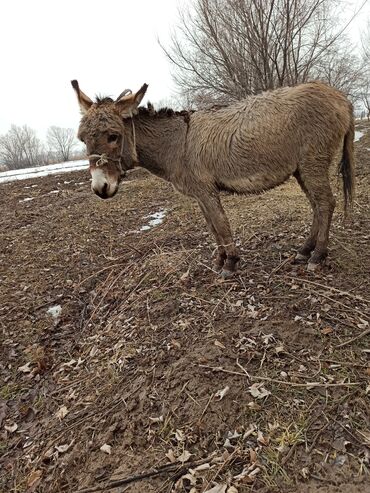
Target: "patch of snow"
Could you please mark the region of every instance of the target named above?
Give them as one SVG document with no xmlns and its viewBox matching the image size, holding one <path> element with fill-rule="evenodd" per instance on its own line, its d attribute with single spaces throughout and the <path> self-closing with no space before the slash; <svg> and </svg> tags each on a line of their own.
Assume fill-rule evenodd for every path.
<svg viewBox="0 0 370 493">
<path fill-rule="evenodd" d="M 19 203 L 26 202 L 34 200 L 34 197 L 29 197 L 25 198 L 21 200 L 19 200 Z"/>
<path fill-rule="evenodd" d="M 89 164 L 87 160 L 80 160 L 76 161 L 72 161 L 36 167 L 17 170 L 13 170 L 2 172 L 0 174 L 0 183 L 4 183 L 18 180 L 22 180 L 30 178 L 34 178 L 47 175 L 64 173 L 78 170 L 87 169 Z"/>
<path fill-rule="evenodd" d="M 53 305 L 55 306 L 51 306 L 47 311 L 47 314 L 51 315 L 54 319 L 58 319 L 61 313 L 62 309 L 60 305 Z"/>
<path fill-rule="evenodd" d="M 355 133 L 354 142 L 356 142 L 360 140 L 364 135 L 364 132 L 356 130 Z"/>
<path fill-rule="evenodd" d="M 163 209 L 159 211 L 148 215 L 149 216 L 144 216 L 149 220 L 148 224 L 141 227 L 139 231 L 140 232 L 149 230 L 156 226 L 160 225 L 163 221 L 166 215 L 166 211 L 167 210 Z"/>
</svg>

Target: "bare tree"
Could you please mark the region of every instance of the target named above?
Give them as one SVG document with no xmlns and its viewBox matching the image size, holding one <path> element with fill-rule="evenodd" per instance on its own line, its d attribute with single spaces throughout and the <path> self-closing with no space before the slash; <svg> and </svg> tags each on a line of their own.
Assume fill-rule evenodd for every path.
<svg viewBox="0 0 370 493">
<path fill-rule="evenodd" d="M 370 18 L 367 24 L 367 28 L 363 34 L 362 39 L 362 54 L 364 67 L 367 67 L 364 70 L 364 82 L 361 89 L 361 101 L 365 109 L 367 115 L 367 119 L 370 120 Z"/>
<path fill-rule="evenodd" d="M 45 152 L 42 143 L 37 137 L 35 131 L 26 125 L 21 126 L 12 125 L 8 133 L 0 137 L 0 160 L 10 169 L 18 169 L 45 164 Z"/>
<path fill-rule="evenodd" d="M 323 80 L 347 94 L 353 102 L 361 100 L 364 84 L 366 84 L 367 75 L 366 64 L 360 55 L 355 55 L 356 51 L 348 39 L 344 37 L 341 44 L 336 43 L 325 51 L 325 56 L 322 56 L 318 62 L 312 70 L 311 75 L 318 79 Z"/>
<path fill-rule="evenodd" d="M 51 153 L 58 159 L 62 161 L 66 161 L 70 160 L 72 156 L 72 152 L 76 146 L 77 142 L 75 136 L 75 131 L 70 128 L 63 128 L 55 126 L 50 126 L 47 132 L 47 140 Z"/>
<path fill-rule="evenodd" d="M 177 33 L 173 34 L 170 48 L 163 48 L 174 67 L 174 78 L 185 97 L 190 98 L 198 107 L 217 102 L 222 103 L 240 99 L 250 94 L 255 94 L 261 91 L 306 81 L 318 75 L 325 76 L 323 60 L 330 50 L 332 58 L 341 54 L 338 46 L 348 23 L 338 29 L 338 10 L 339 0 L 195 0 L 192 8 L 180 11 L 180 23 Z M 345 86 L 355 75 L 347 73 L 346 82 Z M 353 64 L 350 61 L 345 68 L 348 72 Z M 330 73 L 333 80 L 333 69 L 329 68 Z"/>
</svg>

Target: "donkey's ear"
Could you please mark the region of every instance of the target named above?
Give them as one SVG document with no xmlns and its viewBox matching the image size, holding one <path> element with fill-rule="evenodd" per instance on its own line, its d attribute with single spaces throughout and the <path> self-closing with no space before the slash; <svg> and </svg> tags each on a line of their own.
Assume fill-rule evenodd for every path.
<svg viewBox="0 0 370 493">
<path fill-rule="evenodd" d="M 76 93 L 80 107 L 81 112 L 84 116 L 91 106 L 92 106 L 93 102 L 91 99 L 80 90 L 79 85 L 77 80 L 72 80 L 71 82 L 72 86 Z"/>
<path fill-rule="evenodd" d="M 117 108 L 118 108 L 119 112 L 123 118 L 130 117 L 137 113 L 137 109 L 143 98 L 149 85 L 145 84 L 134 94 L 128 94 L 128 90 L 124 91 L 115 102 Z"/>
</svg>

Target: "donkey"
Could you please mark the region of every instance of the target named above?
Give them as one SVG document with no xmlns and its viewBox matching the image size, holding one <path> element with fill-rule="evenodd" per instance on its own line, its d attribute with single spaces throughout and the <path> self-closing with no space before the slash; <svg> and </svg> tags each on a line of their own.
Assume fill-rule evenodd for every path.
<svg viewBox="0 0 370 493">
<path fill-rule="evenodd" d="M 345 210 L 351 205 L 354 195 L 354 122 L 352 105 L 343 93 L 321 82 L 312 82 L 262 93 L 224 107 L 192 112 L 175 112 L 166 108 L 156 112 L 150 102 L 147 107 L 139 107 L 149 85 L 145 84 L 136 93 L 126 90 L 116 100 L 106 97 L 92 100 L 80 90 L 78 82 L 74 80 L 72 84 L 77 96 L 82 116 L 77 137 L 86 145 L 92 179 L 92 190 L 103 199 L 113 197 L 127 171 L 137 166 L 144 167 L 152 173 L 172 183 L 177 190 L 197 200 L 218 246 L 216 267 L 225 279 L 234 273 L 240 258 L 233 239 L 229 223 L 220 201 L 220 192 L 247 193 L 260 193 L 280 185 L 293 175 L 308 198 L 313 211 L 313 221 L 309 235 L 296 254 L 296 262 L 308 262 L 308 270 L 315 270 L 326 257 L 329 232 L 335 201 L 329 182 L 329 168 L 337 153 L 341 152 L 340 170 L 343 180 Z"/>
</svg>

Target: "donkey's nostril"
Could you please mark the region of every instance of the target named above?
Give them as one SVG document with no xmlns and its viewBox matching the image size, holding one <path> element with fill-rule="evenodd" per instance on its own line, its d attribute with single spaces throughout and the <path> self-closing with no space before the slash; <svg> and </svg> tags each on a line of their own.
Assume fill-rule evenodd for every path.
<svg viewBox="0 0 370 493">
<path fill-rule="evenodd" d="M 108 191 L 108 185 L 109 184 L 105 183 L 102 188 L 101 190 L 97 189 L 93 187 L 93 190 L 100 198 L 105 199 L 109 198 Z"/>
</svg>

